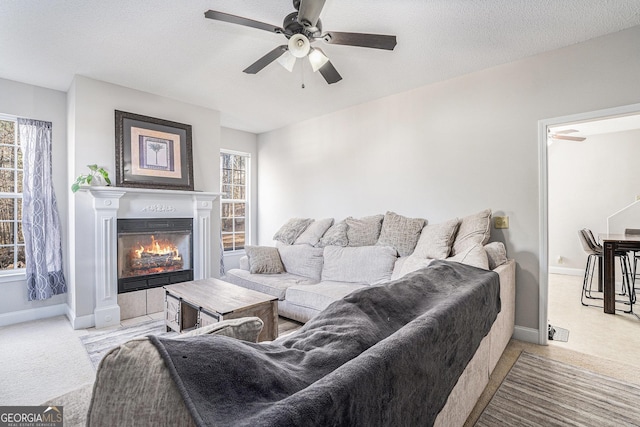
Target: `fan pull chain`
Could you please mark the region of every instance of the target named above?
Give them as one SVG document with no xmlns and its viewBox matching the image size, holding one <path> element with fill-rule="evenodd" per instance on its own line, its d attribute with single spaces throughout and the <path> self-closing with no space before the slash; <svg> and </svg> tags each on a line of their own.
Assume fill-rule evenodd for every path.
<svg viewBox="0 0 640 427">
<path fill-rule="evenodd" d="M 301 89 L 305 89 L 304 76 L 304 60 L 302 60 L 300 61 L 301 67 L 300 65 L 301 73 Z"/>
</svg>

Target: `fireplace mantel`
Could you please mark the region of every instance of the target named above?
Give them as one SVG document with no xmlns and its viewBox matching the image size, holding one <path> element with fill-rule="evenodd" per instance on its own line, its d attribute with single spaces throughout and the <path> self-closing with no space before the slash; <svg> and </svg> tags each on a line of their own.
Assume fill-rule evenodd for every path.
<svg viewBox="0 0 640 427">
<path fill-rule="evenodd" d="M 80 191 L 86 191 L 92 196 L 95 222 L 95 307 L 94 312 L 95 326 L 99 328 L 117 325 L 120 321 L 120 308 L 117 301 L 117 218 L 193 218 L 193 258 L 194 280 L 211 277 L 212 234 L 211 227 L 211 215 L 214 201 L 221 193 L 173 190 L 165 190 L 117 187 L 83 186 Z"/>
</svg>

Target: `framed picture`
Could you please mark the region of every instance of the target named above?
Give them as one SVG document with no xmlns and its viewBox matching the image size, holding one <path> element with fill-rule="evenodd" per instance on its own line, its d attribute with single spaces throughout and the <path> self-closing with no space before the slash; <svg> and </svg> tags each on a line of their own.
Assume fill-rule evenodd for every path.
<svg viewBox="0 0 640 427">
<path fill-rule="evenodd" d="M 193 181 L 192 126 L 151 117 L 115 110 L 116 156 L 116 186 L 167 189 L 187 190 L 194 191 Z"/>
</svg>

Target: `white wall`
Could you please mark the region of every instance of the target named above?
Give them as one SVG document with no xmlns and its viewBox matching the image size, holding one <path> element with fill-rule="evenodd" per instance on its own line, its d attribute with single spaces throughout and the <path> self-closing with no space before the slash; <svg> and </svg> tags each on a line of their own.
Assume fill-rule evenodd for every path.
<svg viewBox="0 0 640 427">
<path fill-rule="evenodd" d="M 549 266 L 553 267 L 578 269 L 581 275 L 584 271 L 586 256 L 578 239 L 578 229 L 589 228 L 596 234 L 607 232 L 607 217 L 632 204 L 640 193 L 640 169 L 632 159 L 640 159 L 640 130 L 629 131 L 589 136 L 584 142 L 556 141 L 548 148 L 549 204 Z M 558 257 L 562 257 L 562 262 L 558 262 Z"/>
<path fill-rule="evenodd" d="M 76 76 L 68 93 L 69 127 L 69 180 L 82 173 L 87 173 L 86 165 L 96 163 L 108 170 L 115 185 L 115 110 L 119 110 L 192 125 L 192 135 L 194 179 L 195 190 L 214 192 L 219 192 L 220 185 L 219 168 L 220 132 L 219 112 L 128 88 L 90 79 L 82 76 Z M 94 276 L 92 261 L 94 246 L 93 217 L 89 216 L 90 196 L 84 192 L 69 197 L 69 214 L 71 253 L 70 279 L 73 295 L 69 303 L 73 325 L 80 328 L 91 322 L 95 303 Z M 212 215 L 212 240 L 218 242 L 220 230 L 219 204 L 216 200 Z M 219 258 L 219 249 L 216 245 L 213 252 L 214 261 Z"/>
<path fill-rule="evenodd" d="M 270 244 L 272 235 L 285 220 L 293 216 L 336 217 L 368 215 L 392 210 L 405 215 L 423 217 L 434 223 L 489 207 L 510 217 L 510 230 L 492 230 L 492 240 L 505 240 L 509 256 L 517 260 L 516 325 L 538 330 L 539 272 L 539 175 L 537 126 L 539 120 L 635 103 L 640 99 L 640 54 L 640 26 L 631 29 L 559 50 L 392 96 L 264 134 L 259 136 L 259 244 Z M 343 85 L 358 76 L 344 76 Z"/>
<path fill-rule="evenodd" d="M 247 153 L 251 154 L 250 169 L 250 191 L 249 195 L 250 207 L 250 220 L 247 225 L 248 229 L 249 239 L 245 244 L 254 244 L 257 240 L 257 217 L 258 213 L 257 204 L 258 185 L 257 174 L 258 167 L 257 154 L 257 143 L 258 139 L 257 135 L 252 133 L 223 127 L 221 129 L 221 149 L 225 149 Z M 232 253 L 228 253 L 224 255 L 225 270 L 239 267 L 239 259 L 246 253 L 243 251 L 235 251 Z"/>
<path fill-rule="evenodd" d="M 62 221 L 67 215 L 67 199 L 68 195 L 66 175 L 66 94 L 62 92 L 3 79 L 0 79 L 0 112 L 21 117 L 47 121 L 52 122 L 52 141 L 53 151 L 52 155 L 54 188 L 57 198 L 59 211 Z M 63 294 L 44 301 L 27 301 L 26 281 L 20 281 L 0 283 L 0 325 L 10 323 L 42 317 L 47 317 L 53 314 L 62 314 L 67 300 L 67 295 Z M 63 253 L 66 273 L 68 266 L 68 241 L 63 239 Z M 63 222 L 62 226 L 63 236 L 66 236 L 67 224 Z"/>
</svg>

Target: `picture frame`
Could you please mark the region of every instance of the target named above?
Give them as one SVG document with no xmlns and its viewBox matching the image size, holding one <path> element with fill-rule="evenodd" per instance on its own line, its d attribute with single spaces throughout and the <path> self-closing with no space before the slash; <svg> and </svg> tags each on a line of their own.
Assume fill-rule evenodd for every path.
<svg viewBox="0 0 640 427">
<path fill-rule="evenodd" d="M 115 110 L 116 162 L 116 186 L 146 188 L 181 190 L 194 191 L 193 177 L 192 128 L 190 124 L 184 124 L 127 112 Z"/>
</svg>

